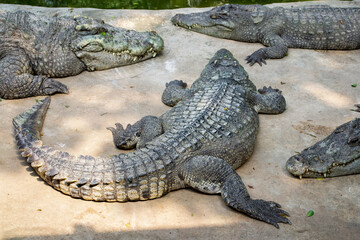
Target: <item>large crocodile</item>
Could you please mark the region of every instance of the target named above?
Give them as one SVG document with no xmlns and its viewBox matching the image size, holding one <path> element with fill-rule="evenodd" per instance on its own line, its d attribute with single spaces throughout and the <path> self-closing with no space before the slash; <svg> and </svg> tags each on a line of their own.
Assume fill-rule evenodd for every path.
<svg viewBox="0 0 360 240">
<path fill-rule="evenodd" d="M 283 58 L 287 54 L 288 48 L 298 48 L 332 50 L 347 50 L 360 48 L 360 7 L 344 8 L 336 8 L 325 5 L 316 5 L 293 7 L 277 7 L 271 8 L 259 5 L 223 5 L 202 13 L 178 14 L 172 18 L 172 22 L 176 25 L 190 29 L 194 31 L 212 36 L 246 42 L 259 42 L 268 47 L 259 49 L 246 58 L 247 62 L 251 65 L 255 63 L 261 64 L 266 63 L 265 59 Z"/>
<path fill-rule="evenodd" d="M 114 27 L 101 21 L 83 17 L 55 17 L 50 18 L 33 14 L 29 12 L 0 12 L 0 97 L 7 99 L 21 98 L 40 95 L 48 95 L 58 92 L 67 94 L 68 90 L 65 85 L 50 78 L 53 77 L 64 77 L 76 75 L 85 70 L 91 71 L 111 68 L 134 63 L 153 57 L 163 49 L 163 40 L 154 32 L 141 32 Z"/>
<path fill-rule="evenodd" d="M 299 178 L 306 177 L 330 177 L 347 175 L 360 173 L 360 117 L 354 120 L 346 123 L 336 128 L 332 134 L 310 147 L 305 149 L 300 153 L 291 157 L 287 162 L 286 166 L 288 171 Z"/>
<path fill-rule="evenodd" d="M 258 112 L 276 114 L 285 111 L 285 100 L 278 89 L 264 88 L 257 93 L 254 84 L 250 81 L 246 72 L 229 51 L 223 49 L 218 51 L 205 68 L 200 77 L 192 85 L 191 89 L 185 89 L 186 84 L 178 80 L 171 81 L 164 91 L 162 99 L 165 104 L 174 107 L 159 118 L 152 116 L 145 117 L 133 125 L 129 125 L 125 131 L 119 123 L 116 129 L 112 128 L 115 144 L 120 147 L 130 148 L 137 144 L 137 150 L 126 154 L 121 154 L 106 158 L 86 156 L 75 157 L 42 144 L 40 133 L 46 110 L 50 102 L 49 97 L 41 101 L 31 109 L 13 119 L 15 128 L 17 144 L 22 154 L 41 177 L 50 185 L 62 192 L 77 198 L 99 201 L 117 201 L 121 202 L 152 199 L 160 197 L 171 191 L 187 187 L 191 187 L 203 193 L 220 194 L 227 205 L 254 218 L 264 221 L 278 227 L 278 223 L 290 223 L 289 219 L 285 217 L 288 213 L 280 209 L 280 205 L 271 201 L 255 200 L 250 197 L 240 177 L 234 170 L 242 165 L 252 155 L 259 126 Z"/>
</svg>

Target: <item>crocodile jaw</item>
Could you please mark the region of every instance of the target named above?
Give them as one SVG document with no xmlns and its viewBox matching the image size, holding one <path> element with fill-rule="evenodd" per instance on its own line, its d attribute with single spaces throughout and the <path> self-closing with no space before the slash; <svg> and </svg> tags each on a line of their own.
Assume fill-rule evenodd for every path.
<svg viewBox="0 0 360 240">
<path fill-rule="evenodd" d="M 312 146 L 304 150 L 299 154 L 293 156 L 287 161 L 286 166 L 287 170 L 292 174 L 301 178 L 304 177 L 332 177 L 360 173 L 360 117 L 354 120 L 346 123 L 335 129 L 333 133 L 321 141 L 318 142 Z"/>
<path fill-rule="evenodd" d="M 223 38 L 231 38 L 235 25 L 230 19 L 219 19 L 211 18 L 214 16 L 213 11 L 214 9 L 206 12 L 201 13 L 181 14 L 176 14 L 171 20 L 174 25 L 178 26 L 197 32 L 216 37 Z"/>
<path fill-rule="evenodd" d="M 102 70 L 135 63 L 157 56 L 158 53 L 163 50 L 164 46 L 162 38 L 153 32 L 138 32 L 131 30 L 127 30 L 119 28 L 114 28 L 106 32 L 96 35 L 89 35 L 80 37 L 74 41 L 73 50 L 75 54 L 86 66 L 88 71 Z"/>
</svg>

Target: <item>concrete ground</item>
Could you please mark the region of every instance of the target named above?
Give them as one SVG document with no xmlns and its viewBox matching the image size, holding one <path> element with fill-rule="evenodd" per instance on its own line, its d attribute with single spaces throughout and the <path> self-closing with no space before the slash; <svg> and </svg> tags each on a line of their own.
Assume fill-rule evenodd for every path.
<svg viewBox="0 0 360 240">
<path fill-rule="evenodd" d="M 276 201 L 291 214 L 292 225 L 281 224 L 279 229 L 236 212 L 226 206 L 220 196 L 202 194 L 192 190 L 178 190 L 156 200 L 140 202 L 120 203 L 109 203 L 86 201 L 72 198 L 54 190 L 38 177 L 27 163 L 18 155 L 14 140 L 11 119 L 35 104 L 38 97 L 16 100 L 1 100 L 0 108 L 0 238 L 7 239 L 205 239 L 356 239 L 360 232 L 360 175 L 323 179 L 296 179 L 285 170 L 285 163 L 289 157 L 320 140 L 330 133 L 336 126 L 360 116 L 358 112 L 350 111 L 354 104 L 360 103 L 360 50 L 350 51 L 323 51 L 290 49 L 289 56 L 279 60 L 269 60 L 267 66 L 248 66 L 243 59 L 262 45 L 213 38 L 173 26 L 169 20 L 176 13 L 202 11 L 202 9 L 184 9 L 157 11 L 135 10 L 53 9 L 13 5 L 0 5 L 1 10 L 23 9 L 49 15 L 83 15 L 102 19 L 116 26 L 138 30 L 154 30 L 162 36 L 166 45 L 162 54 L 156 58 L 134 65 L 98 72 L 85 72 L 77 76 L 60 79 L 70 88 L 70 94 L 53 96 L 43 130 L 44 143 L 77 155 L 84 154 L 106 157 L 120 152 L 113 146 L 111 133 L 106 128 L 117 122 L 124 124 L 133 123 L 145 115 L 159 115 L 170 109 L 161 103 L 160 98 L 166 82 L 175 79 L 181 79 L 191 84 L 198 76 L 214 53 L 221 48 L 228 48 L 244 66 L 253 81 L 258 87 L 271 86 L 282 90 L 287 102 L 287 109 L 282 115 L 260 115 L 260 130 L 254 154 L 248 162 L 237 171 L 247 186 L 251 197 Z M 338 2 L 334 5 L 357 5 L 354 3 Z M 308 210 L 313 210 L 315 214 L 311 217 L 307 217 Z"/>
</svg>

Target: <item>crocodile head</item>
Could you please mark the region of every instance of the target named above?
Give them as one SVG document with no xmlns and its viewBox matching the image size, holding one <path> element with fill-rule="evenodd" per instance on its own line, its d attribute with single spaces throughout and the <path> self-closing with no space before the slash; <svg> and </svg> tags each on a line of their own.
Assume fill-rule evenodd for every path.
<svg viewBox="0 0 360 240">
<path fill-rule="evenodd" d="M 254 26 L 262 21 L 266 14 L 267 7 L 259 5 L 235 5 L 228 4 L 217 7 L 205 12 L 186 14 L 176 14 L 172 19 L 173 24 L 201 33 L 220 38 L 232 39 L 236 40 L 249 41 L 253 38 L 256 33 Z"/>
<path fill-rule="evenodd" d="M 149 58 L 154 57 L 163 49 L 164 45 L 162 38 L 156 32 L 137 32 L 133 30 L 128 30 L 112 26 L 104 23 L 103 21 L 86 18 L 81 17 L 75 20 L 78 22 L 75 28 L 78 34 L 76 39 L 72 43 L 73 51 L 76 55 L 87 67 L 90 71 L 107 69 L 130 64 L 145 60 Z"/>
<path fill-rule="evenodd" d="M 208 64 L 205 67 L 201 74 L 200 78 L 193 83 L 191 88 L 195 89 L 207 85 L 209 81 L 230 81 L 237 85 L 240 85 L 247 89 L 256 90 L 256 88 L 249 78 L 248 74 L 242 66 L 229 50 L 225 49 L 219 49 L 215 54 L 210 60 Z"/>
<path fill-rule="evenodd" d="M 287 162 L 286 165 L 287 170 L 294 175 L 300 177 L 330 177 L 360 173 L 360 118 L 356 118 L 356 119 L 340 126 L 330 135 L 323 140 L 304 150 L 300 153 L 291 157 Z"/>
</svg>

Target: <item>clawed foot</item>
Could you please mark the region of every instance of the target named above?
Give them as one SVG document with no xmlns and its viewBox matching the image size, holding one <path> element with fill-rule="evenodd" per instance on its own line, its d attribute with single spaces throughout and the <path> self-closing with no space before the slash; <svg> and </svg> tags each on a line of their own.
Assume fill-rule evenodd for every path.
<svg viewBox="0 0 360 240">
<path fill-rule="evenodd" d="M 65 93 L 65 94 L 69 93 L 67 86 L 58 81 L 49 78 L 45 78 L 47 79 L 44 79 L 41 85 L 39 90 L 42 96 L 43 95 L 50 95 L 56 93 Z"/>
<path fill-rule="evenodd" d="M 252 66 L 256 63 L 258 63 L 261 67 L 263 62 L 265 65 L 266 63 L 265 58 L 266 60 L 266 55 L 264 51 L 265 50 L 259 49 L 253 53 L 245 59 L 250 66 Z"/>
<path fill-rule="evenodd" d="M 278 89 L 274 89 L 271 87 L 265 87 L 265 85 L 262 89 L 258 89 L 258 92 L 261 94 L 273 93 L 275 92 L 280 94 L 283 92 Z"/>
<path fill-rule="evenodd" d="M 238 209 L 241 211 L 254 218 L 268 223 L 276 227 L 276 228 L 280 228 L 279 227 L 278 223 L 283 223 L 292 224 L 290 220 L 287 217 L 291 216 L 286 211 L 282 210 L 280 204 L 277 203 L 272 201 L 265 201 L 260 199 L 254 200 L 250 199 L 250 200 L 246 202 L 246 209 L 244 210 Z"/>
<path fill-rule="evenodd" d="M 132 129 L 132 125 L 128 124 L 125 130 L 122 125 L 119 123 L 115 123 L 116 129 L 112 127 L 108 127 L 107 129 L 111 131 L 113 135 L 114 143 L 117 148 L 124 149 L 131 149 L 135 148 L 140 136 L 140 132 L 134 132 Z"/>
<path fill-rule="evenodd" d="M 355 104 L 354 107 L 355 105 L 356 109 L 351 109 L 351 110 L 356 112 L 360 112 L 360 104 Z"/>
<path fill-rule="evenodd" d="M 172 80 L 174 81 L 170 81 L 169 83 L 166 83 L 166 87 L 173 86 L 180 86 L 182 88 L 186 88 L 187 84 L 188 83 L 186 83 L 181 80 Z"/>
</svg>

